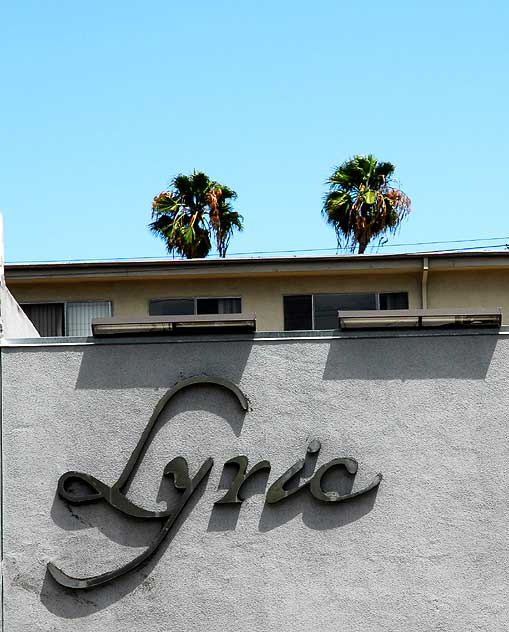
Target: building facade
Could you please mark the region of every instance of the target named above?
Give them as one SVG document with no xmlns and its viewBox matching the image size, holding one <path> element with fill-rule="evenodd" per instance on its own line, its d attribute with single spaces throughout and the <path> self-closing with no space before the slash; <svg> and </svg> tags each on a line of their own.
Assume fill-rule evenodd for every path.
<svg viewBox="0 0 509 632">
<path fill-rule="evenodd" d="M 505 256 L 477 255 L 448 258 L 390 257 L 242 262 L 197 262 L 10 266 L 6 275 L 11 294 L 0 273 L 1 465 L 0 526 L 2 567 L 0 599 L 1 632 L 218 631 L 360 632 L 501 631 L 508 629 L 507 495 L 509 331 L 483 307 L 505 307 Z M 415 307 L 449 307 L 472 308 L 473 317 L 431 318 L 436 329 L 390 330 L 338 330 L 338 307 L 346 311 L 345 321 L 380 321 L 381 310 L 400 308 L 383 316 L 413 320 Z M 184 328 L 208 311 L 209 331 L 168 329 L 168 335 L 138 337 L 131 332 L 147 325 L 147 314 L 174 310 Z M 131 319 L 122 336 L 105 335 L 115 318 L 102 325 L 103 337 L 88 336 L 91 318 L 112 315 Z M 248 323 L 248 309 L 256 312 L 257 330 L 241 333 L 214 327 L 240 310 Z"/>
<path fill-rule="evenodd" d="M 373 632 L 502 631 L 508 628 L 507 492 L 509 339 L 504 327 L 499 331 L 473 329 L 413 332 L 318 332 L 311 338 L 303 333 L 157 338 L 4 340 L 1 349 L 2 387 L 2 458 L 3 628 L 6 632 L 211 631 Z"/>
<path fill-rule="evenodd" d="M 169 260 L 31 264 L 11 264 L 6 266 L 6 282 L 12 293 L 44 336 L 66 335 L 81 336 L 90 334 L 90 319 L 100 316 L 138 317 L 151 314 L 256 313 L 258 331 L 323 330 L 334 329 L 337 309 L 438 308 L 497 306 L 509 315 L 509 253 L 473 252 L 398 255 L 378 255 L 174 261 Z"/>
</svg>

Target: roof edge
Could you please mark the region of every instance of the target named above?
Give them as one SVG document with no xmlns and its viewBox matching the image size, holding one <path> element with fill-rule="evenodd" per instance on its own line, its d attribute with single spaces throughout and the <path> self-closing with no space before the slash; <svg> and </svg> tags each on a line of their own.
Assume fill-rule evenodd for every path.
<svg viewBox="0 0 509 632">
<path fill-rule="evenodd" d="M 509 252 L 491 251 L 439 251 L 433 252 L 388 254 L 304 256 L 195 259 L 185 260 L 165 258 L 161 259 L 150 259 L 44 262 L 9 263 L 5 267 L 7 281 L 20 282 L 38 279 L 69 279 L 74 277 L 103 278 L 116 277 L 145 278 L 165 276 L 218 275 L 244 275 L 248 272 L 253 275 L 310 274 L 323 272 L 327 274 L 339 272 L 351 273 L 356 271 L 381 272 L 396 269 L 402 272 L 422 269 L 424 259 L 428 260 L 430 268 L 441 269 L 463 269 L 489 266 L 509 269 Z"/>
</svg>

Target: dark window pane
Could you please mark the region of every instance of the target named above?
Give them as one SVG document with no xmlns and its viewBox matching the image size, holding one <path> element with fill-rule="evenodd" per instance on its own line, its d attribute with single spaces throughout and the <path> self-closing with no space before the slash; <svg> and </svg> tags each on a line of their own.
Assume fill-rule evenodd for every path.
<svg viewBox="0 0 509 632">
<path fill-rule="evenodd" d="M 241 313 L 241 298 L 197 298 L 197 314 L 228 314 Z"/>
<path fill-rule="evenodd" d="M 318 330 L 323 329 L 338 329 L 338 318 L 337 314 L 338 310 L 376 310 L 376 294 L 318 294 L 314 296 L 314 328 Z"/>
<path fill-rule="evenodd" d="M 194 315 L 194 299 L 161 299 L 159 300 L 151 300 L 149 304 L 149 315 Z"/>
<path fill-rule="evenodd" d="M 398 293 L 380 293 L 380 309 L 384 310 L 391 309 L 408 309 L 408 292 L 400 292 Z"/>
<path fill-rule="evenodd" d="M 21 305 L 22 309 L 34 325 L 41 337 L 64 336 L 64 304 L 54 304 L 25 304 Z"/>
<path fill-rule="evenodd" d="M 312 330 L 312 299 L 311 295 L 300 295 L 298 296 L 287 296 L 283 297 L 284 315 L 284 331 L 297 330 Z"/>
</svg>

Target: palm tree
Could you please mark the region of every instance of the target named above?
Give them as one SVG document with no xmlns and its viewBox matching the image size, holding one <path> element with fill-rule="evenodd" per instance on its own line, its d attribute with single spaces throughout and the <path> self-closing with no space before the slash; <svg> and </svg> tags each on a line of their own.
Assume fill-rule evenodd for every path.
<svg viewBox="0 0 509 632">
<path fill-rule="evenodd" d="M 211 234 L 215 242 L 220 257 L 225 257 L 229 242 L 234 231 L 243 229 L 242 216 L 232 208 L 232 202 L 237 196 L 233 190 L 210 179 L 205 173 L 195 171 L 190 175 L 179 174 L 171 182 L 172 189 L 163 191 L 154 198 L 152 206 L 152 221 L 149 225 L 150 230 L 165 241 L 168 252 L 172 254 L 176 253 L 187 258 L 205 258 L 212 248 Z"/>
<path fill-rule="evenodd" d="M 336 168 L 327 182 L 329 190 L 325 197 L 323 209 L 327 222 L 334 227 L 339 247 L 351 248 L 352 253 L 358 247 L 358 254 L 364 253 L 369 242 L 374 238 L 382 239 L 385 233 L 395 234 L 403 220 L 411 210 L 411 201 L 402 191 L 392 185 L 391 177 L 395 169 L 394 165 L 388 162 L 380 162 L 372 155 L 356 155 Z"/>
</svg>

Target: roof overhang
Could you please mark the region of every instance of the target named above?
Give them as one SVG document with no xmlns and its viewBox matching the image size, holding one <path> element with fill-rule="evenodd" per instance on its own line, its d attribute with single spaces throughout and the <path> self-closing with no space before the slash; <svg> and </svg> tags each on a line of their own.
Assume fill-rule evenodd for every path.
<svg viewBox="0 0 509 632">
<path fill-rule="evenodd" d="M 174 260 L 170 259 L 148 260 L 86 261 L 6 264 L 5 269 L 7 283 L 42 282 L 69 282 L 74 280 L 93 281 L 154 279 L 233 278 L 284 276 L 372 274 L 390 272 L 394 274 L 414 273 L 422 270 L 423 260 L 427 260 L 429 271 L 489 269 L 509 269 L 509 253 L 496 252 L 456 252 L 362 255 L 346 255 L 299 257 L 241 258 Z"/>
</svg>

